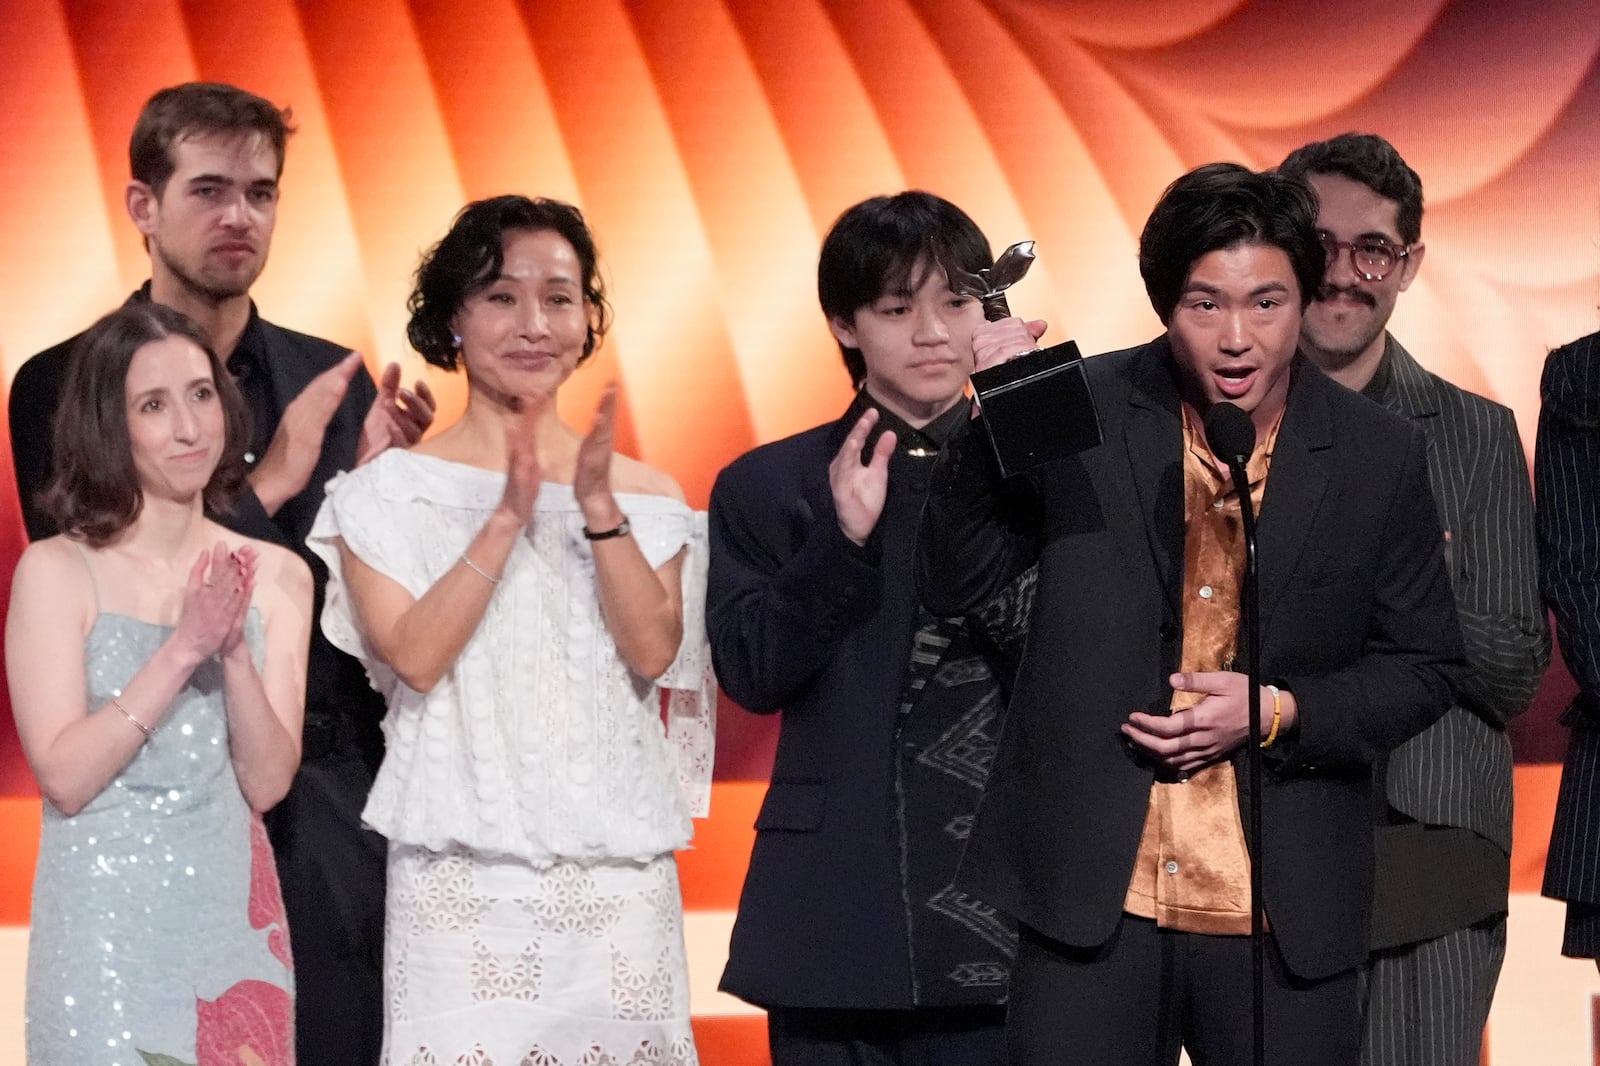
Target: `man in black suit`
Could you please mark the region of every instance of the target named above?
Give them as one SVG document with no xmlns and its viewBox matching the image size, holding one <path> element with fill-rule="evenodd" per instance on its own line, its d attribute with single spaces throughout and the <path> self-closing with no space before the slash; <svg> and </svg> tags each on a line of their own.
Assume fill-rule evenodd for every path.
<svg viewBox="0 0 1600 1066">
<path fill-rule="evenodd" d="M 1003 1063 L 1002 1005 L 1016 936 L 1010 923 L 951 883 L 992 752 L 1004 700 L 991 658 L 1026 607 L 1026 578 L 986 604 L 983 618 L 935 617 L 917 609 L 911 566 L 913 538 L 934 455 L 967 415 L 961 392 L 972 367 L 970 337 L 984 315 L 977 301 L 953 293 L 939 264 L 949 261 L 972 273 L 992 265 L 987 242 L 972 220 L 950 203 L 925 192 L 866 200 L 842 214 L 825 239 L 818 267 L 819 300 L 859 393 L 840 420 L 753 450 L 721 472 L 711 495 L 708 627 L 718 678 L 735 701 L 755 712 L 784 714 L 771 784 L 762 808 L 721 988 L 768 1009 L 773 1066 L 827 1066 L 866 1062 L 969 1066 Z"/>
<path fill-rule="evenodd" d="M 151 256 L 151 278 L 129 301 L 153 300 L 193 318 L 236 377 L 249 407 L 254 437 L 247 459 L 252 465 L 248 486 L 222 522 L 244 534 L 290 547 L 312 566 L 319 613 L 327 569 L 303 544 L 330 478 L 396 443 L 413 443 L 431 421 L 433 402 L 425 386 L 403 391 L 397 364 L 389 367 L 379 388 L 364 371 L 359 354 L 261 320 L 248 291 L 266 263 L 275 221 L 290 115 L 264 99 L 224 84 L 190 83 L 157 91 L 143 109 L 132 134 L 126 207 Z M 377 1063 L 381 1049 L 384 841 L 360 826 L 360 813 L 383 749 L 378 727 L 384 706 L 355 661 L 334 649 L 316 627 L 313 631 L 300 770 L 288 795 L 269 815 L 296 966 L 298 1061 L 305 1066 Z M 56 532 L 37 501 L 50 479 L 54 416 L 74 338 L 30 358 L 15 375 L 9 400 L 13 456 L 27 530 L 34 540 Z"/>
<path fill-rule="evenodd" d="M 944 450 L 934 474 L 918 545 L 923 603 L 936 614 L 958 613 L 1037 565 L 1037 596 L 1008 720 L 964 860 L 960 884 L 1019 919 L 1021 936 L 1007 1023 L 1012 1066 L 1061 1062 L 1171 1065 L 1186 1045 L 1200 1062 L 1251 1061 L 1250 863 L 1261 861 L 1267 927 L 1266 1062 L 1350 1066 L 1359 1058 L 1358 966 L 1365 960 L 1372 882 L 1370 763 L 1445 713 L 1462 652 L 1435 513 L 1429 501 L 1424 440 L 1400 419 L 1328 380 L 1296 354 L 1301 314 L 1324 280 L 1325 253 L 1315 233 L 1315 199 L 1300 181 L 1216 163 L 1174 181 L 1153 211 L 1140 240 L 1140 271 L 1166 334 L 1140 347 L 1087 360 L 1105 443 L 1019 479 L 999 480 L 979 417 Z M 1206 447 L 1201 415 L 1223 400 L 1248 412 L 1258 440 L 1246 470 L 1259 515 L 1264 830 L 1260 857 L 1250 854 L 1243 830 L 1247 676 L 1236 671 L 1242 554 L 1239 503 L 1230 479 Z M 1011 319 L 981 327 L 973 341 L 980 369 L 1029 349 L 1044 325 Z"/>
<path fill-rule="evenodd" d="M 1600 766 L 1600 490 L 1600 332 L 1580 338 L 1551 352 L 1544 366 L 1535 461 L 1536 519 L 1544 599 L 1554 616 L 1562 657 L 1578 686 L 1578 694 L 1560 719 L 1571 731 L 1563 769 L 1542 888 L 1544 895 L 1567 901 L 1562 955 L 1600 960 Z"/>
<path fill-rule="evenodd" d="M 1385 328 L 1399 296 L 1413 282 L 1424 258 L 1422 182 L 1390 143 L 1371 134 L 1348 134 L 1298 148 L 1278 167 L 1281 173 L 1306 180 L 1318 197 L 1318 233 L 1328 251 L 1327 279 L 1303 318 L 1300 350 L 1329 376 L 1416 424 L 1426 436 L 1429 479 L 1446 540 L 1446 558 L 1468 658 L 1457 705 L 1375 768 L 1377 856 L 1372 948 L 1365 984 L 1363 1062 L 1376 1066 L 1456 1066 L 1477 1060 L 1505 948 L 1510 869 L 1513 755 L 1505 724 L 1531 703 L 1549 659 L 1549 631 L 1539 599 L 1533 501 L 1522 444 L 1511 409 L 1453 385 L 1422 368 Z"/>
</svg>

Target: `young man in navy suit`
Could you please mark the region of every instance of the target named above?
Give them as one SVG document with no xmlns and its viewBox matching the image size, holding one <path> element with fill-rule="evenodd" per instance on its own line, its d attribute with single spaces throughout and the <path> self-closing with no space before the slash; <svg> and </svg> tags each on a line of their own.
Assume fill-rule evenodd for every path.
<svg viewBox="0 0 1600 1066">
<path fill-rule="evenodd" d="M 981 416 L 955 435 L 939 459 L 918 539 L 923 603 L 935 614 L 960 613 L 1036 567 L 1037 591 L 1010 712 L 957 882 L 1020 922 L 1007 1025 L 1011 1066 L 1073 1063 L 1173 1066 L 1186 1046 L 1198 1062 L 1244 1065 L 1253 1059 L 1250 865 L 1260 861 L 1267 934 L 1265 1061 L 1276 1066 L 1354 1066 L 1360 1052 L 1357 970 L 1365 959 L 1372 893 L 1371 764 L 1447 710 L 1463 653 L 1435 513 L 1429 501 L 1425 444 L 1413 426 L 1329 380 L 1296 353 L 1303 311 L 1323 282 L 1326 254 L 1315 230 L 1316 199 L 1300 181 L 1216 163 L 1178 178 L 1156 206 L 1140 238 L 1140 272 L 1165 333 L 1147 345 L 1087 360 L 1105 443 L 1003 483 L 994 467 Z M 1244 470 L 1259 521 L 1263 776 L 1262 853 L 1253 854 L 1243 831 L 1249 696 L 1240 613 L 1243 547 L 1240 497 L 1205 440 L 1204 414 L 1224 401 L 1247 413 L 1256 443 Z M 974 363 L 984 369 L 1032 348 L 1044 324 L 1009 319 L 978 328 Z"/>
<path fill-rule="evenodd" d="M 1002 651 L 1032 588 L 1023 578 L 986 603 L 981 618 L 938 617 L 918 609 L 912 575 L 913 540 L 934 457 L 968 416 L 962 392 L 972 368 L 971 335 L 984 316 L 978 301 L 952 292 L 940 264 L 975 272 L 993 265 L 985 236 L 956 206 L 925 192 L 865 200 L 844 213 L 826 236 L 818 267 L 819 300 L 858 393 L 841 419 L 752 451 L 722 471 L 712 492 L 708 626 L 719 679 L 731 697 L 754 712 L 783 714 L 772 783 L 763 806 L 721 988 L 767 1009 L 773 1066 L 825 1066 L 864 1062 L 975 1066 L 1003 1063 L 1003 1005 L 1015 937 L 1013 925 L 951 884 L 1004 711 Z"/>
</svg>

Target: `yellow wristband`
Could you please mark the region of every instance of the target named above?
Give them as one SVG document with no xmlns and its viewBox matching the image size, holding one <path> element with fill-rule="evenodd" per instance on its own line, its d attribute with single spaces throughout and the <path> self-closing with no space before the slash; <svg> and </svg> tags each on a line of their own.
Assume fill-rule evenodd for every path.
<svg viewBox="0 0 1600 1066">
<path fill-rule="evenodd" d="M 1281 722 L 1281 693 L 1277 686 L 1269 684 L 1265 686 L 1271 694 L 1273 699 L 1273 715 L 1269 733 L 1259 746 L 1264 750 L 1270 748 L 1276 740 L 1279 734 Z"/>
</svg>

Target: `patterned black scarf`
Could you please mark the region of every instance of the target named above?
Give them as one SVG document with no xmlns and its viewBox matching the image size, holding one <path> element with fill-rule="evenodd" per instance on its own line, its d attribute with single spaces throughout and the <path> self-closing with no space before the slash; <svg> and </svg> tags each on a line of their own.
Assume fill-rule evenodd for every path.
<svg viewBox="0 0 1600 1066">
<path fill-rule="evenodd" d="M 998 1004 L 1006 1001 L 1009 967 L 1017 952 L 1015 922 L 954 886 L 955 874 L 997 745 L 1010 683 L 1021 651 L 1038 572 L 1030 569 L 978 614 L 966 619 L 938 619 L 920 609 L 898 721 L 897 787 L 901 833 L 902 880 L 910 938 L 914 1002 L 919 1006 Z"/>
</svg>

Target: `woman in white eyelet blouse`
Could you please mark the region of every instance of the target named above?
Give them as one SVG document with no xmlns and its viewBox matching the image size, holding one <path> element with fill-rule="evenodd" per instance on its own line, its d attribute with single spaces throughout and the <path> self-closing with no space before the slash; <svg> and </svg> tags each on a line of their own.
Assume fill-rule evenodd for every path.
<svg viewBox="0 0 1600 1066">
<path fill-rule="evenodd" d="M 408 331 L 413 346 L 434 365 L 467 371 L 468 403 L 461 420 L 409 451 L 395 448 L 331 483 L 310 542 L 331 568 L 323 625 L 332 642 L 359 656 L 388 702 L 386 756 L 363 817 L 390 840 L 386 938 L 385 1064 L 695 1064 L 674 850 L 686 844 L 708 797 L 715 693 L 703 636 L 704 516 L 691 510 L 671 477 L 611 451 L 617 392 L 608 386 L 587 435 L 568 427 L 556 412 L 556 390 L 597 345 L 609 321 L 591 237 L 576 209 L 554 201 L 505 196 L 469 204 L 418 270 Z"/>
</svg>

